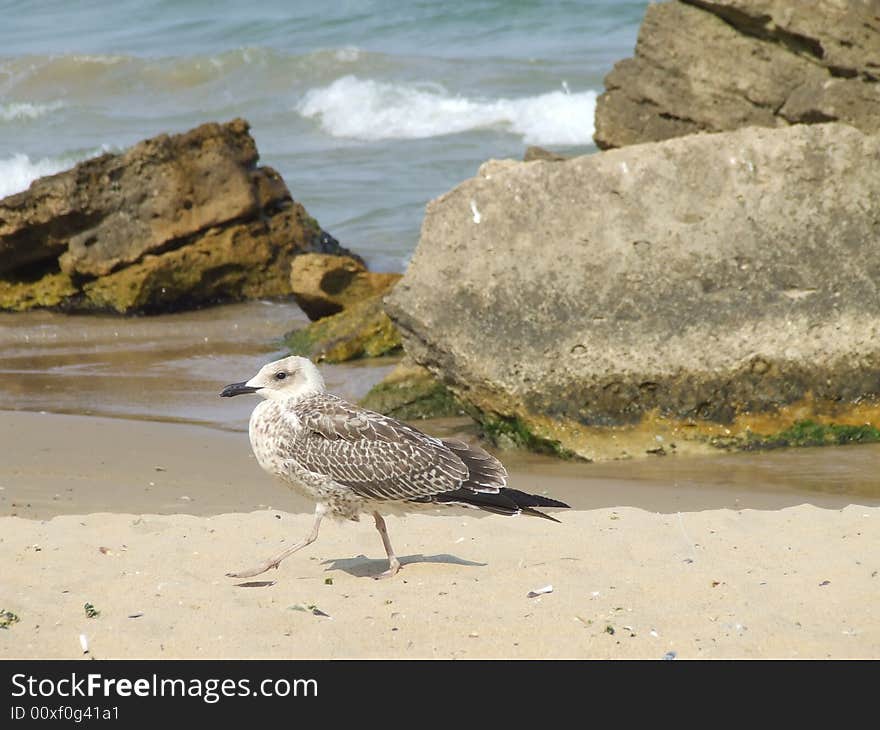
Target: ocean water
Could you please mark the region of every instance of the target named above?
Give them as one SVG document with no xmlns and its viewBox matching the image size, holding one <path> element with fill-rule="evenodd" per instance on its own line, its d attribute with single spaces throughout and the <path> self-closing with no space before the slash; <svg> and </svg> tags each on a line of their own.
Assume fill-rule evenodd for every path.
<svg viewBox="0 0 880 730">
<path fill-rule="evenodd" d="M 89 156 L 123 148 L 157 133 L 183 131 L 203 122 L 243 117 L 250 121 L 263 163 L 279 169 L 292 193 L 327 230 L 379 270 L 402 270 L 416 244 L 426 203 L 471 175 L 488 158 L 520 157 L 531 143 L 575 155 L 592 151 L 593 114 L 604 76 L 617 60 L 631 55 L 646 2 L 623 0 L 594 1 L 452 0 L 445 2 L 342 1 L 329 3 L 271 1 L 246 3 L 217 0 L 42 0 L 0 0 L 0 197 L 22 190 L 36 177 L 60 171 Z"/>
</svg>

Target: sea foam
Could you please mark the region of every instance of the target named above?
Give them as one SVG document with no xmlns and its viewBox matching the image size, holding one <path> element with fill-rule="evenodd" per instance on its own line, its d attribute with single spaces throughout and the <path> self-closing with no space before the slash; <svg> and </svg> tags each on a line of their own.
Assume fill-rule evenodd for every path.
<svg viewBox="0 0 880 730">
<path fill-rule="evenodd" d="M 414 139 L 453 134 L 483 128 L 498 127 L 521 136 L 526 144 L 565 145 L 583 145 L 592 143 L 596 93 L 591 90 L 571 94 L 566 89 L 518 99 L 474 99 L 450 94 L 438 84 L 407 85 L 365 80 L 350 75 L 338 79 L 328 86 L 309 90 L 295 108 L 303 117 L 319 119 L 322 129 L 332 136 L 371 141 L 385 139 Z"/>
<path fill-rule="evenodd" d="M 39 177 L 54 174 L 69 167 L 69 163 L 49 158 L 45 158 L 32 162 L 26 154 L 18 153 L 10 158 L 0 159 L 0 198 L 20 192 L 28 188 L 31 182 Z"/>
<path fill-rule="evenodd" d="M 62 107 L 63 103 L 60 101 L 56 101 L 45 104 L 22 102 L 12 102 L 4 104 L 0 104 L 0 121 L 4 121 L 8 122 L 12 121 L 36 119 L 52 112 Z"/>
</svg>

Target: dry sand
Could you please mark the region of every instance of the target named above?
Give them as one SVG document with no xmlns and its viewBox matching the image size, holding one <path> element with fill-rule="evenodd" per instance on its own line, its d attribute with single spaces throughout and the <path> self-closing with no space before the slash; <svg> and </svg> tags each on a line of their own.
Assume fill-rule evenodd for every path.
<svg viewBox="0 0 880 730">
<path fill-rule="evenodd" d="M 611 507 L 558 512 L 562 525 L 529 518 L 420 515 L 388 520 L 390 535 L 405 567 L 394 580 L 371 580 L 386 567 L 379 538 L 370 521 L 324 524 L 318 542 L 287 559 L 278 570 L 246 581 L 225 578 L 226 571 L 249 566 L 306 534 L 312 521 L 304 506 L 259 472 L 242 447 L 244 434 L 215 432 L 217 441 L 185 426 L 110 421 L 115 437 L 103 433 L 104 420 L 3 414 L 3 456 L 0 529 L 0 607 L 21 619 L 0 632 L 0 657 L 332 658 L 499 657 L 570 658 L 676 658 L 880 657 L 880 510 L 875 500 L 838 509 L 805 504 L 776 509 L 682 511 Z M 130 512 L 141 512 L 154 494 L 154 511 L 186 511 L 206 500 L 212 484 L 233 504 L 229 514 L 129 514 L 95 509 L 130 490 Z M 43 501 L 10 517 L 20 489 Z M 67 454 L 54 446 L 59 429 L 74 450 Z M 553 592 L 530 598 L 528 592 L 550 585 Z M 144 440 L 159 428 L 168 442 Z M 36 426 L 41 426 L 44 446 L 34 447 Z M 82 653 L 80 634 L 86 637 L 89 653 Z M 86 617 L 87 602 L 100 614 Z M 101 452 L 109 439 L 114 452 Z"/>
</svg>

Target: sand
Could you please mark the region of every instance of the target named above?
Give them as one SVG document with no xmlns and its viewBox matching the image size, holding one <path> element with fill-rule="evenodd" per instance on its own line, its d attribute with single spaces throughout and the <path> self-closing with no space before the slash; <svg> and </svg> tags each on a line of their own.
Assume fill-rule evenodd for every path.
<svg viewBox="0 0 880 730">
<path fill-rule="evenodd" d="M 388 519 L 389 533 L 404 567 L 394 580 L 372 580 L 386 567 L 381 542 L 369 519 L 356 523 L 325 522 L 318 542 L 287 559 L 279 569 L 247 581 L 225 578 L 227 571 L 247 567 L 302 537 L 312 524 L 307 505 L 261 474 L 242 446 L 243 434 L 201 430 L 177 424 L 145 424 L 6 413 L 0 422 L 4 444 L 18 447 L 4 450 L 0 496 L 0 608 L 20 618 L 0 632 L 0 657 L 103 658 L 679 658 L 877 658 L 880 654 L 880 508 L 875 500 L 834 507 L 795 503 L 782 508 L 665 510 L 624 505 L 557 512 L 561 524 L 530 518 L 419 515 Z M 210 509 L 204 507 L 213 486 L 218 490 Z M 531 598 L 528 593 L 548 586 L 553 590 Z M 100 429 L 115 426 L 112 438 Z M 86 603 L 99 614 L 87 617 Z"/>
</svg>

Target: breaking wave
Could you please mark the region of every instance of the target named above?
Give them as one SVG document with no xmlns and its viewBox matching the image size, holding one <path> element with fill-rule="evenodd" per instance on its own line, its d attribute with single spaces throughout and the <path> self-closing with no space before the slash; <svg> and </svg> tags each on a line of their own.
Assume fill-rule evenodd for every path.
<svg viewBox="0 0 880 730">
<path fill-rule="evenodd" d="M 500 128 L 521 136 L 525 144 L 564 145 L 592 144 L 596 92 L 590 90 L 571 94 L 567 89 L 519 99 L 475 99 L 453 95 L 437 84 L 409 85 L 366 80 L 349 75 L 338 79 L 328 86 L 309 90 L 295 108 L 305 118 L 318 119 L 323 130 L 332 136 L 372 141 L 386 139 L 415 139 L 446 135 L 484 128 Z"/>
</svg>

